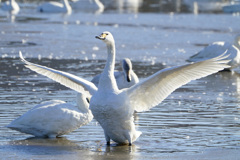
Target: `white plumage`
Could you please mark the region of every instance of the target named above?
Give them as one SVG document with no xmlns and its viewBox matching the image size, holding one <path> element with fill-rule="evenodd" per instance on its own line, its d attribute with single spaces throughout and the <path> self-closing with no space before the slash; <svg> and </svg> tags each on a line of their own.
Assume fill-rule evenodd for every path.
<svg viewBox="0 0 240 160">
<path fill-rule="evenodd" d="M 69 15 L 72 11 L 72 9 L 70 5 L 69 4 L 68 0 L 62 0 L 62 3 L 52 1 L 48 2 L 46 2 L 40 5 L 37 9 L 39 12 L 52 13 L 69 13 Z"/>
<path fill-rule="evenodd" d="M 58 100 L 54 100 L 42 103 L 38 105 L 15 120 L 9 125 L 7 127 L 24 133 L 31 134 L 38 137 L 56 137 L 65 134 L 69 133 L 83 125 L 84 125 L 91 121 L 93 117 L 89 108 L 89 104 L 86 103 L 86 97 L 79 92 L 77 96 L 78 107 L 71 104 Z M 116 78 L 118 79 L 120 87 L 123 88 L 129 87 L 133 85 L 138 82 L 138 78 L 132 70 L 132 65 L 130 59 L 124 59 L 122 62 L 123 71 L 116 72 Z M 63 81 L 64 81 L 64 78 L 68 79 L 67 75 L 60 77 L 61 71 L 57 71 L 53 69 L 31 63 L 25 60 L 20 52 L 20 56 L 21 60 L 27 64 L 29 64 L 25 66 L 32 69 L 36 69 L 40 72 L 42 72 L 41 68 L 47 68 L 49 71 L 47 75 L 51 77 L 58 75 L 57 77 Z M 98 81 L 101 74 L 99 74 L 95 80 Z"/>
<path fill-rule="evenodd" d="M 20 132 L 33 135 L 37 137 L 58 137 L 62 135 L 67 134 L 77 129 L 82 126 L 87 124 L 93 119 L 93 115 L 89 109 L 89 105 L 85 96 L 81 94 L 78 94 L 78 104 L 76 105 L 68 103 L 58 100 L 47 101 L 37 105 L 21 116 L 10 123 L 7 127 Z"/>
<path fill-rule="evenodd" d="M 54 70 L 25 61 L 27 67 L 54 80 L 79 92 L 86 92 L 92 95 L 90 102 L 90 108 L 95 118 L 103 128 L 107 144 L 110 144 L 110 139 L 118 143 L 129 143 L 130 145 L 140 136 L 141 132 L 137 131 L 135 127 L 133 116 L 134 111 L 146 111 L 162 102 L 165 98 L 175 90 L 185 84 L 193 80 L 212 74 L 229 67 L 226 63 L 230 60 L 222 60 L 228 57 L 222 55 L 211 59 L 199 62 L 161 70 L 149 77 L 129 88 L 119 90 L 114 76 L 115 56 L 115 44 L 113 36 L 110 32 L 103 32 L 98 38 L 102 40 L 107 44 L 108 56 L 106 64 L 99 82 L 98 88 L 92 83 L 65 72 Z"/>
<path fill-rule="evenodd" d="M 102 13 L 104 10 L 104 6 L 101 2 L 100 0 L 72 0 L 74 1 L 69 4 L 71 5 L 73 9 L 78 10 L 89 12 Z"/>
<path fill-rule="evenodd" d="M 194 62 L 205 60 L 219 56 L 224 52 L 229 55 L 228 58 L 230 60 L 228 64 L 229 65 L 232 67 L 228 69 L 232 69 L 238 67 L 240 64 L 240 35 L 239 35 L 235 37 L 235 39 L 234 43 L 222 42 L 215 42 L 206 47 L 202 50 L 196 54 L 190 57 L 187 61 Z"/>
<path fill-rule="evenodd" d="M 1 8 L 2 10 L 10 12 L 12 14 L 16 14 L 20 11 L 20 7 L 19 6 L 15 0 L 10 0 L 6 1 L 6 2 L 1 4 Z"/>
<path fill-rule="evenodd" d="M 116 78 L 117 85 L 119 89 L 128 88 L 134 85 L 139 82 L 138 76 L 136 75 L 132 69 L 132 64 L 130 59 L 126 58 L 125 57 L 122 61 L 122 71 L 115 71 L 114 74 L 115 80 Z M 99 80 L 102 74 L 98 74 L 90 81 L 93 82 L 97 87 L 99 83 Z"/>
</svg>

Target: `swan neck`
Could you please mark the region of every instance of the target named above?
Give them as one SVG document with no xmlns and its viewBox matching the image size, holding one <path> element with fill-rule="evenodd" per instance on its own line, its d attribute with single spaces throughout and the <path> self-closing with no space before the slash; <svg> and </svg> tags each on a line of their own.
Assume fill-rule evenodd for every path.
<svg viewBox="0 0 240 160">
<path fill-rule="evenodd" d="M 79 93 L 78 93 L 76 101 L 77 101 L 77 106 L 79 110 L 83 113 L 88 113 L 89 111 L 89 104 L 87 103 L 85 98 L 87 97 L 81 95 L 83 94 Z"/>
<path fill-rule="evenodd" d="M 110 90 L 114 91 L 118 90 L 117 84 L 114 75 L 115 59 L 115 42 L 107 44 L 107 46 L 108 56 L 106 64 L 98 85 L 99 89 Z"/>
<path fill-rule="evenodd" d="M 63 4 L 65 8 L 66 6 L 66 9 L 69 5 L 69 4 L 68 0 L 63 0 Z"/>
<path fill-rule="evenodd" d="M 103 8 L 103 4 L 98 0 L 94 0 L 97 5 L 99 8 Z"/>
</svg>

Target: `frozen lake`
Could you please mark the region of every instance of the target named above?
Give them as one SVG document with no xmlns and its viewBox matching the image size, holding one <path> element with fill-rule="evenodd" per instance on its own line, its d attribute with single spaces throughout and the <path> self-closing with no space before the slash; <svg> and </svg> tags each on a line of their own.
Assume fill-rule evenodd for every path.
<svg viewBox="0 0 240 160">
<path fill-rule="evenodd" d="M 240 34 L 239 15 L 203 13 L 196 15 L 189 13 L 169 13 L 147 12 L 133 13 L 111 10 L 98 14 L 75 11 L 70 15 L 56 14 L 40 14 L 35 11 L 36 3 L 28 4 L 21 4 L 23 9 L 17 16 L 11 17 L 3 11 L 0 12 L 0 71 L 1 78 L 0 85 L 0 126 L 5 126 L 40 102 L 53 99 L 68 101 L 75 101 L 76 92 L 62 86 L 24 67 L 23 63 L 18 59 L 18 52 L 21 50 L 25 58 L 30 61 L 74 74 L 89 80 L 95 75 L 101 72 L 105 64 L 106 54 L 105 44 L 93 38 L 104 31 L 111 31 L 115 37 L 117 54 L 117 69 L 119 69 L 119 63 L 122 58 L 129 57 L 133 62 L 133 68 L 137 75 L 142 79 L 166 67 L 185 64 L 188 57 L 194 54 L 210 43 L 217 41 L 225 41 L 232 42 L 235 35 Z M 234 72 L 221 72 L 190 83 L 178 89 L 156 107 L 147 112 L 135 114 L 135 118 L 138 129 L 143 133 L 133 146 L 119 146 L 113 143 L 110 147 L 106 146 L 103 131 L 98 123 L 94 120 L 88 125 L 80 128 L 70 134 L 57 139 L 40 139 L 5 128 L 0 128 L 0 150 L 1 158 L 6 159 L 93 159 L 119 158 L 130 159 L 240 159 L 240 133 L 239 129 L 240 123 L 240 88 L 238 82 L 240 83 L 240 72 L 237 68 Z"/>
</svg>

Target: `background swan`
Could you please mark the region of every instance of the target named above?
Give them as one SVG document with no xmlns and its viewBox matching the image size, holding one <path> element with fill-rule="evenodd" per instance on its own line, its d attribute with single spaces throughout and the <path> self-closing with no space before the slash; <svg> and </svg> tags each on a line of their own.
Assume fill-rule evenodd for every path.
<svg viewBox="0 0 240 160">
<path fill-rule="evenodd" d="M 104 6 L 100 0 L 74 0 L 74 1 L 70 3 L 71 7 L 76 10 L 78 10 L 90 12 L 102 13 L 104 10 Z"/>
<path fill-rule="evenodd" d="M 72 9 L 70 5 L 69 4 L 68 0 L 62 0 L 62 3 L 52 1 L 48 2 L 46 2 L 40 5 L 37 9 L 39 12 L 54 13 L 71 13 L 72 11 Z"/>
<path fill-rule="evenodd" d="M 41 104 L 37 105 L 21 116 L 13 121 L 8 125 L 6 127 L 16 130 L 20 132 L 33 135 L 37 137 L 58 137 L 62 135 L 67 134 L 80 127 L 89 123 L 93 119 L 93 115 L 89 109 L 89 104 L 86 98 L 83 94 L 78 94 L 77 105 L 75 105 L 58 100 L 54 100 L 41 103 Z"/>
<path fill-rule="evenodd" d="M 122 60 L 122 71 L 115 71 L 114 74 L 115 80 L 116 78 L 117 85 L 119 89 L 128 88 L 139 82 L 138 76 L 136 75 L 132 69 L 132 64 L 130 59 L 126 58 Z M 98 86 L 99 80 L 101 76 L 101 74 L 96 75 L 91 81 L 92 82 L 97 86 Z"/>
<path fill-rule="evenodd" d="M 15 0 L 10 0 L 6 1 L 6 2 L 1 4 L 1 9 L 5 11 L 8 11 L 12 14 L 16 14 L 20 11 L 20 7 L 19 6 Z"/>
<path fill-rule="evenodd" d="M 240 35 L 237 35 L 235 38 L 234 43 L 222 42 L 215 42 L 206 47 L 202 50 L 196 54 L 190 57 L 187 61 L 191 62 L 195 62 L 208 59 L 213 58 L 220 55 L 222 53 L 226 51 L 227 51 L 226 54 L 230 54 L 229 55 L 228 59 L 232 60 L 227 64 L 231 66 L 232 67 L 228 69 L 232 69 L 238 67 L 240 63 Z"/>
<path fill-rule="evenodd" d="M 27 67 L 38 73 L 46 76 L 64 85 L 81 93 L 93 95 L 90 102 L 90 108 L 95 118 L 103 128 L 107 144 L 110 144 L 110 139 L 118 143 L 129 143 L 130 145 L 140 136 L 141 132 L 137 131 L 133 119 L 133 115 L 134 111 L 140 112 L 148 110 L 162 102 L 165 98 L 178 88 L 192 80 L 198 79 L 217 72 L 230 66 L 226 65 L 229 60 L 223 60 L 227 56 L 222 56 L 199 62 L 161 70 L 149 77 L 129 88 L 120 90 L 118 89 L 116 81 L 114 77 L 115 55 L 115 44 L 113 36 L 110 32 L 105 32 L 97 37 L 106 43 L 108 51 L 108 58 L 97 88 L 93 83 L 68 73 L 52 69 L 25 61 Z"/>
</svg>

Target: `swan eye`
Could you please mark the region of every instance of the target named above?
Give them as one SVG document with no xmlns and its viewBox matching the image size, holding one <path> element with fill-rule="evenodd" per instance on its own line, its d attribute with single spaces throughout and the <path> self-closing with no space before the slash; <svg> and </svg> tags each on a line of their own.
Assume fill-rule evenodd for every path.
<svg viewBox="0 0 240 160">
<path fill-rule="evenodd" d="M 109 34 L 107 33 L 103 33 L 102 36 L 102 38 L 107 38 L 105 37 Z"/>
</svg>

